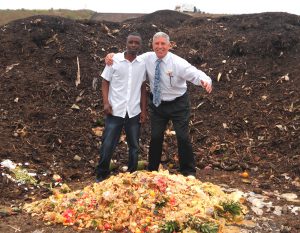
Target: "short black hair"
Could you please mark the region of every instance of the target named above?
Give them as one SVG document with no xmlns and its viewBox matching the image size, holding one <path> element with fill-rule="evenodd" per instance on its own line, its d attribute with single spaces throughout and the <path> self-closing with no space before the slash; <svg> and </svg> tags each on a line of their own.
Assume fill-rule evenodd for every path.
<svg viewBox="0 0 300 233">
<path fill-rule="evenodd" d="M 141 35 L 139 34 L 141 33 L 136 32 L 133 32 L 129 33 L 130 34 L 126 37 L 128 38 L 130 36 L 136 36 L 141 38 L 142 39 Z"/>
</svg>

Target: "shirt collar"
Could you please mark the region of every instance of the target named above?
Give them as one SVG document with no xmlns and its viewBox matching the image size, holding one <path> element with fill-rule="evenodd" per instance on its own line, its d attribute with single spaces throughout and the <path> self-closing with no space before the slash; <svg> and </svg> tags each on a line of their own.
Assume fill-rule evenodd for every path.
<svg viewBox="0 0 300 233">
<path fill-rule="evenodd" d="M 168 52 L 165 57 L 164 57 L 161 59 L 163 63 L 165 63 L 166 64 L 170 58 L 170 52 Z M 158 61 L 158 58 L 157 59 Z"/>
<path fill-rule="evenodd" d="M 126 61 L 125 56 L 125 52 L 121 52 L 123 53 L 119 53 L 115 54 L 113 58 L 114 58 L 119 61 Z M 134 59 L 138 62 L 140 62 L 144 59 L 140 58 L 140 56 L 138 56 Z"/>
<path fill-rule="evenodd" d="M 118 53 L 113 56 L 113 60 L 120 61 L 125 61 L 126 60 L 124 56 L 125 54 L 125 52 L 121 53 Z"/>
<path fill-rule="evenodd" d="M 136 59 L 136 61 L 140 62 L 144 60 L 139 56 L 137 56 Z"/>
</svg>

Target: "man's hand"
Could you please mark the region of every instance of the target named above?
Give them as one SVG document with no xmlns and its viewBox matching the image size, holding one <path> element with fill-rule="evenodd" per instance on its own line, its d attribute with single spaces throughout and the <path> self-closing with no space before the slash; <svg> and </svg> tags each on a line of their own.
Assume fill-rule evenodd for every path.
<svg viewBox="0 0 300 233">
<path fill-rule="evenodd" d="M 104 104 L 104 114 L 107 115 L 112 115 L 112 108 L 110 104 L 108 103 L 109 104 Z"/>
<path fill-rule="evenodd" d="M 201 84 L 204 89 L 209 93 L 211 93 L 212 89 L 212 85 L 209 83 L 205 81 L 201 80 Z"/>
<path fill-rule="evenodd" d="M 106 55 L 105 60 L 106 65 L 111 66 L 113 63 L 113 59 L 114 53 L 110 53 Z"/>
</svg>

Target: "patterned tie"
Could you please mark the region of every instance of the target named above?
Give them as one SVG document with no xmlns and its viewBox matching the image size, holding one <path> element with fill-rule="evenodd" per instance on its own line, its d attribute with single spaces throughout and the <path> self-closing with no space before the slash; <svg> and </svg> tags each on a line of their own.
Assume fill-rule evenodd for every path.
<svg viewBox="0 0 300 233">
<path fill-rule="evenodd" d="M 153 103 L 157 108 L 160 104 L 161 102 L 160 93 L 161 95 L 160 80 L 160 64 L 162 61 L 163 60 L 159 59 L 158 58 L 155 70 L 154 86 L 153 95 Z"/>
</svg>

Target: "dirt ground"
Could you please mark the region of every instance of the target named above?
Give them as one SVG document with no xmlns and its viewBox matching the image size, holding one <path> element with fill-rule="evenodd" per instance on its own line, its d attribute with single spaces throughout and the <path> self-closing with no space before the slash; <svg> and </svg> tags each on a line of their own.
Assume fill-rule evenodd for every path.
<svg viewBox="0 0 300 233">
<path fill-rule="evenodd" d="M 189 85 L 192 111 L 190 133 L 197 162 L 197 178 L 227 187 L 239 189 L 243 191 L 267 195 L 273 203 L 281 206 L 300 205 L 277 197 L 276 193 L 294 193 L 300 196 L 300 100 L 299 96 L 300 80 L 300 16 L 283 13 L 266 13 L 209 18 L 205 17 L 197 18 L 172 11 L 160 11 L 120 23 L 109 22 L 77 21 L 51 16 L 36 16 L 12 22 L 0 28 L 0 160 L 9 159 L 16 163 L 22 163 L 29 171 L 37 173 L 39 184 L 50 184 L 54 174 L 58 174 L 74 190 L 95 182 L 94 170 L 98 159 L 98 153 L 101 137 L 94 134 L 93 128 L 103 126 L 100 73 L 104 67 L 103 57 L 109 52 L 123 51 L 128 32 L 137 31 L 142 35 L 144 44 L 143 51 L 150 50 L 151 38 L 156 31 L 166 31 L 174 43 L 173 52 L 181 56 L 213 78 L 214 91 L 208 95 L 199 87 Z M 51 193 L 47 185 L 42 185 L 38 188 L 27 184 L 19 186 L 4 175 L 9 173 L 8 169 L 1 167 L 0 202 L 1 209 L 19 207 L 26 202 L 48 197 Z M 280 216 L 266 211 L 261 217 L 250 211 L 248 218 L 254 220 L 258 225 L 252 229 L 245 228 L 240 232 L 300 232 L 300 211 L 297 216 L 287 208 Z M 73 232 L 74 228 L 59 226 L 45 226 L 43 222 L 22 212 L 4 213 L 2 210 L 0 218 L 0 232 Z M 165 140 L 163 165 L 176 174 L 177 162 L 176 140 L 174 136 L 166 136 Z M 146 160 L 149 141 L 149 122 L 143 126 L 141 141 L 141 158 Z M 126 144 L 121 140 L 114 157 L 120 165 L 126 165 L 127 157 Z M 249 180 L 242 179 L 238 174 L 246 170 L 250 175 Z M 78 74 L 80 74 L 80 84 L 76 85 Z M 93 232 L 88 229 L 81 232 Z"/>
</svg>

